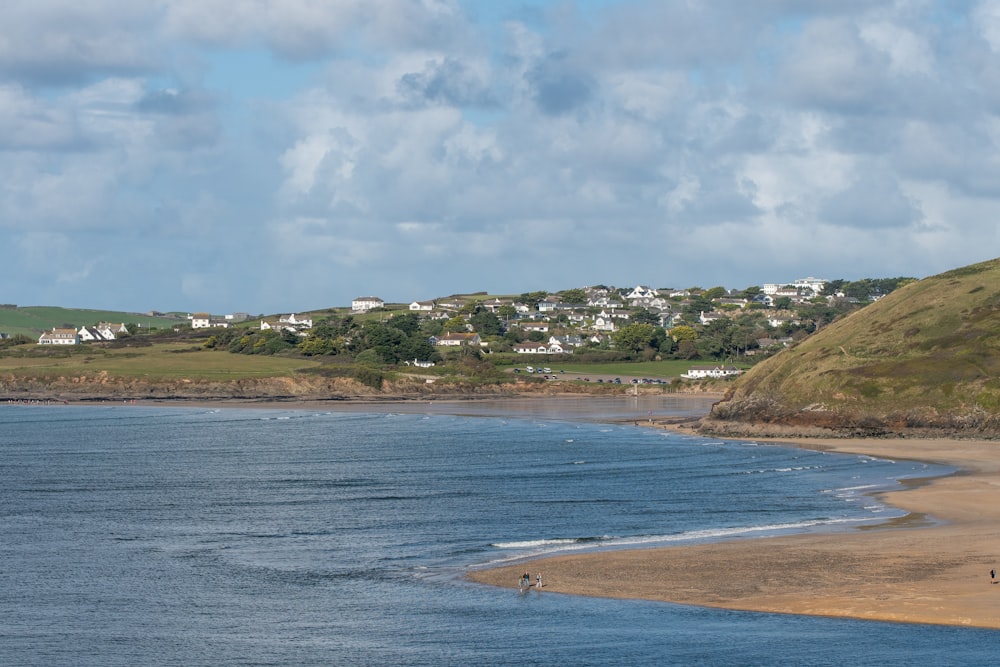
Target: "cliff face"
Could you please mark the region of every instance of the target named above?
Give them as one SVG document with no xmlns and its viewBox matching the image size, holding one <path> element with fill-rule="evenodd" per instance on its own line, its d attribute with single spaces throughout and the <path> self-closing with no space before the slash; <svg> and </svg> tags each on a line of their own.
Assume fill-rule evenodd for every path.
<svg viewBox="0 0 1000 667">
<path fill-rule="evenodd" d="M 404 377 L 385 381 L 379 390 L 345 377 L 330 378 L 304 375 L 263 378 L 245 378 L 228 381 L 190 380 L 186 379 L 149 381 L 137 378 L 112 376 L 105 372 L 92 375 L 31 380 L 10 375 L 0 377 L 0 400 L 24 400 L 33 399 L 76 401 L 103 400 L 125 400 L 288 401 L 366 400 L 375 401 L 484 398 L 518 395 L 546 395 L 571 394 L 594 395 L 623 394 L 631 388 L 610 385 L 519 382 L 497 384 L 451 381 L 428 382 L 423 378 Z"/>
<path fill-rule="evenodd" d="M 940 274 L 911 284 L 821 330 L 798 345 L 769 358 L 748 372 L 713 410 L 705 427 L 718 431 L 736 431 L 748 424 L 772 425 L 780 429 L 831 430 L 851 435 L 884 435 L 914 431 L 1000 435 L 1000 261 L 996 259 Z"/>
</svg>

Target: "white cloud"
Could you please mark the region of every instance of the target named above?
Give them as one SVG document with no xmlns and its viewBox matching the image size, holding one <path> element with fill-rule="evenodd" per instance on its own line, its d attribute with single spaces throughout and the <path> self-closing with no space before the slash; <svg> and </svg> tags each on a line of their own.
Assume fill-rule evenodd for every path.
<svg viewBox="0 0 1000 667">
<path fill-rule="evenodd" d="M 160 44 L 155 29 L 157 10 L 153 3 L 138 3 L 127 0 L 89 0 L 83 3 L 72 0 L 12 0 L 4 4 L 0 43 L 0 75 L 16 76 L 30 82 L 60 83 L 85 81 L 96 73 L 135 73 L 149 71 L 162 63 L 157 51 Z"/>
<path fill-rule="evenodd" d="M 159 2 L 22 0 L 6 5 L 0 29 L 0 226 L 32 232 L 0 250 L 0 262 L 19 272 L 47 246 L 77 271 L 100 275 L 107 255 L 136 270 L 136 280 L 108 288 L 132 300 L 154 291 L 177 307 L 227 309 L 205 301 L 248 294 L 271 302 L 239 305 L 249 310 L 298 308 L 276 284 L 296 283 L 307 306 L 324 306 L 369 292 L 406 301 L 477 286 L 515 291 L 603 282 L 636 283 L 635 267 L 656 267 L 642 279 L 667 284 L 763 283 L 776 270 L 846 277 L 931 273 L 979 258 L 968 237 L 995 240 L 1000 177 L 1000 66 L 1000 2 L 950 5 L 944 21 L 934 3 L 849 0 L 561 3 L 555 0 L 493 11 L 507 23 L 481 23 L 465 4 L 448 0 L 247 0 L 166 0 Z M 40 294 L 69 294 L 70 284 L 41 271 L 24 289 Z M 708 268 L 689 259 L 708 253 L 726 257 Z"/>
<path fill-rule="evenodd" d="M 860 36 L 869 44 L 888 55 L 890 59 L 890 70 L 895 73 L 933 75 L 935 68 L 934 55 L 929 45 L 924 38 L 905 28 L 886 21 L 880 21 L 861 26 Z"/>
</svg>

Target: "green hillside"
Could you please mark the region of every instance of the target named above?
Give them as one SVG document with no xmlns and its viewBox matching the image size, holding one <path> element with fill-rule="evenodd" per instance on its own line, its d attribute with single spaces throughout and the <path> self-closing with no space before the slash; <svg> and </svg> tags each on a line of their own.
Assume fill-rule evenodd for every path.
<svg viewBox="0 0 1000 667">
<path fill-rule="evenodd" d="M 832 324 L 797 345 L 757 365 L 736 384 L 730 396 L 713 410 L 714 419 L 889 431 L 910 428 L 940 428 L 960 430 L 1000 430 L 1000 258 L 951 271 L 910 284 Z"/>
<path fill-rule="evenodd" d="M 168 328 L 186 321 L 180 317 L 158 316 L 156 317 L 142 314 L 113 311 L 38 306 L 26 307 L 7 307 L 0 307 L 0 331 L 12 335 L 21 334 L 36 338 L 43 332 L 54 327 L 75 327 L 88 326 L 103 322 L 136 324 L 145 329 Z"/>
</svg>

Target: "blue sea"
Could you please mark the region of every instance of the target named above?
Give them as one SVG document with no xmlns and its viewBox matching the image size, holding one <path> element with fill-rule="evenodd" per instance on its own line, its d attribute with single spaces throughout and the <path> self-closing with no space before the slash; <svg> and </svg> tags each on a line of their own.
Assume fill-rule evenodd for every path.
<svg viewBox="0 0 1000 667">
<path fill-rule="evenodd" d="M 169 407 L 0 405 L 0 665 L 915 665 L 995 665 L 1000 632 L 719 610 L 644 601 L 612 600 L 491 588 L 464 580 L 469 569 L 546 554 L 748 538 L 784 532 L 855 529 L 901 515 L 872 498 L 870 492 L 897 487 L 899 479 L 946 474 L 948 469 L 921 464 L 692 437 L 634 425 L 649 415 L 683 414 L 690 405 L 666 397 L 649 401 L 479 403 L 448 411 L 433 405 L 322 410 Z"/>
</svg>

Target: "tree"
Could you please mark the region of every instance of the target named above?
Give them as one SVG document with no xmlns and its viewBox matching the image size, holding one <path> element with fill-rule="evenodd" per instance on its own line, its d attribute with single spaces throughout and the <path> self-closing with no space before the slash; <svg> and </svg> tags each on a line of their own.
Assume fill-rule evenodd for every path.
<svg viewBox="0 0 1000 667">
<path fill-rule="evenodd" d="M 497 316 L 493 313 L 484 308 L 478 308 L 470 319 L 470 323 L 475 331 L 482 336 L 493 335 L 500 335 L 503 330 L 502 324 Z"/>
<path fill-rule="evenodd" d="M 696 340 L 698 336 L 697 332 L 693 327 L 686 325 L 679 325 L 674 327 L 670 330 L 670 334 L 673 339 L 679 343 L 683 341 L 692 341 Z"/>
<path fill-rule="evenodd" d="M 559 296 L 562 301 L 566 303 L 577 304 L 583 304 L 587 302 L 587 294 L 585 290 L 581 288 L 572 288 L 559 292 Z"/>
<path fill-rule="evenodd" d="M 655 344 L 657 340 L 656 329 L 658 328 L 648 323 L 640 323 L 625 325 L 612 334 L 613 341 L 616 348 L 623 351 L 634 352 L 641 352 L 649 348 L 655 348 Z"/>
<path fill-rule="evenodd" d="M 466 332 L 468 329 L 465 319 L 460 315 L 456 315 L 446 321 L 443 325 L 443 330 L 447 332 Z"/>
<path fill-rule="evenodd" d="M 516 318 L 517 314 L 517 309 L 513 305 L 505 304 L 500 306 L 498 310 L 498 314 L 504 321 L 508 321 L 511 319 Z"/>
<path fill-rule="evenodd" d="M 786 296 L 782 296 L 774 300 L 774 308 L 781 310 L 786 310 L 791 308 L 792 304 L 791 298 Z"/>
<path fill-rule="evenodd" d="M 537 304 L 548 296 L 548 293 L 544 291 L 536 291 L 522 294 L 517 298 L 520 302 L 537 308 Z"/>
<path fill-rule="evenodd" d="M 656 314 L 644 308 L 639 307 L 634 309 L 630 313 L 630 322 L 640 324 L 644 323 L 646 324 L 659 325 L 660 321 L 660 317 Z"/>
<path fill-rule="evenodd" d="M 389 325 L 404 332 L 407 336 L 411 336 L 417 333 L 420 329 L 420 317 L 417 313 L 410 312 L 393 315 L 388 321 Z"/>
<path fill-rule="evenodd" d="M 686 306 L 682 309 L 682 316 L 683 320 L 689 323 L 697 323 L 702 312 L 712 312 L 714 309 L 714 305 L 710 299 L 707 299 L 702 296 L 697 296 L 691 298 Z"/>
<path fill-rule="evenodd" d="M 676 356 L 683 359 L 693 359 L 698 357 L 698 349 L 696 343 L 691 340 L 683 340 L 678 343 L 678 346 Z"/>
</svg>

